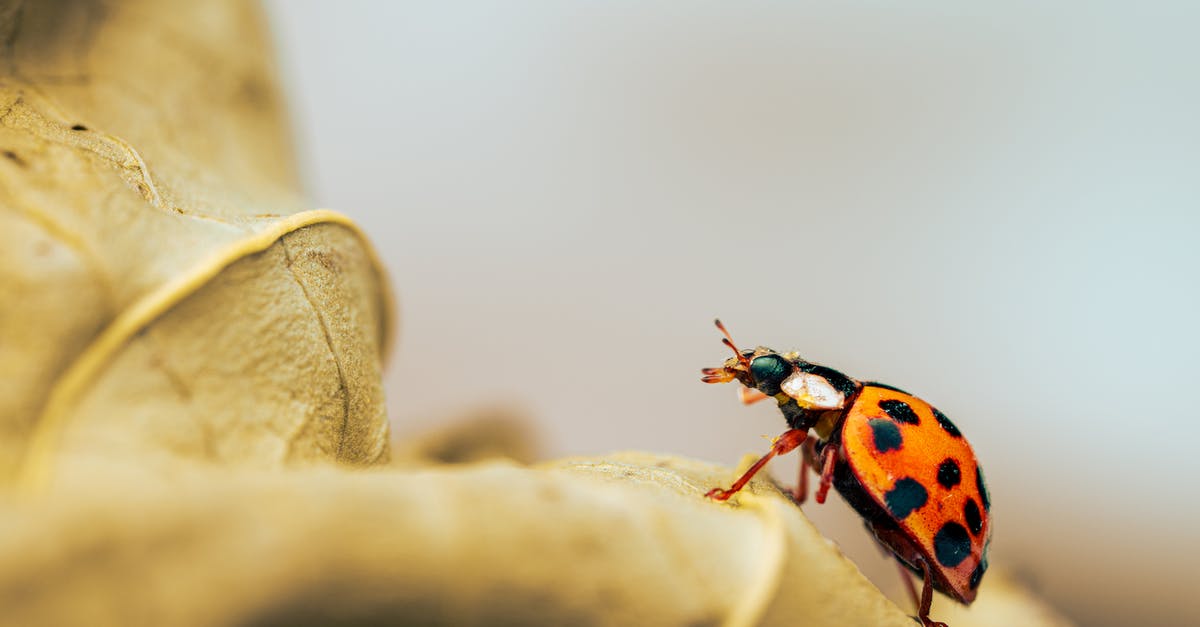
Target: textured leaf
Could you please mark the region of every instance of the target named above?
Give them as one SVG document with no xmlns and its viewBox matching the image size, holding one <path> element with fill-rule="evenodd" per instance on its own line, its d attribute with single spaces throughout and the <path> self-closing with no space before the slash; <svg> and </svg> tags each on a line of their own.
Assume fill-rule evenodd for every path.
<svg viewBox="0 0 1200 627">
<path fill-rule="evenodd" d="M 103 482 L 0 515 L 0 596 L 6 611 L 0 620 L 14 624 L 298 625 L 303 624 L 488 625 L 825 626 L 861 625 L 911 627 L 913 622 L 873 587 L 773 484 L 756 480 L 731 506 L 703 499 L 706 488 L 727 481 L 733 470 L 671 457 L 632 453 L 600 458 L 569 459 L 532 468 L 501 463 L 348 473 L 335 470 L 188 474 L 165 481 Z M 1067 624 L 1046 608 L 997 577 L 969 613 L 962 615 L 939 596 L 935 616 L 955 615 L 954 627 L 1006 624 L 1034 627 Z"/>
<path fill-rule="evenodd" d="M 0 322 L 0 477 L 36 485 L 52 474 L 85 476 L 93 465 L 132 460 L 144 465 L 157 456 L 268 466 L 318 459 L 372 464 L 387 455 L 387 431 L 379 376 L 381 348 L 387 344 L 390 300 L 373 254 L 354 225 L 334 212 L 304 210 L 276 103 L 278 98 L 257 13 L 242 2 L 9 3 L 0 12 L 7 75 L 0 87 L 0 288 L 5 305 Z"/>
<path fill-rule="evenodd" d="M 259 14 L 242 1 L 0 1 L 0 489 L 0 623 L 18 625 L 212 625 L 383 624 L 432 625 L 913 625 L 912 621 L 873 587 L 771 482 L 756 481 L 726 505 L 702 498 L 709 487 L 730 482 L 734 470 L 660 455 L 634 453 L 526 466 L 494 460 L 496 452 L 528 457 L 531 446 L 504 417 L 403 444 L 403 464 L 385 465 L 389 451 L 379 375 L 392 314 L 387 282 L 362 234 L 339 213 L 307 210 L 295 177 Z M 992 575 L 978 603 L 953 624 L 1058 625 L 1060 618 Z M 492 460 L 450 466 L 435 461 Z"/>
</svg>

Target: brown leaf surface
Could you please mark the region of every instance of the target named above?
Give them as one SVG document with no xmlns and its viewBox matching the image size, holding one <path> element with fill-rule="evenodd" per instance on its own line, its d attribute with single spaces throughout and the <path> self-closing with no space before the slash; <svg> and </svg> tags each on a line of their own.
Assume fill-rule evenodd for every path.
<svg viewBox="0 0 1200 627">
<path fill-rule="evenodd" d="M 499 451 L 532 451 L 509 421 L 417 440 L 402 449 L 409 466 L 390 466 L 380 375 L 392 315 L 387 283 L 363 234 L 339 213 L 306 210 L 294 172 L 260 15 L 243 1 L 0 1 L 0 487 L 0 623 L 18 625 L 198 625 L 395 624 L 426 625 L 911 625 L 770 482 L 755 482 L 729 505 L 705 500 L 705 489 L 731 480 L 734 470 L 667 456 L 634 453 L 521 467 L 508 461 L 436 466 L 432 461 L 483 459 Z M 954 627 L 989 624 L 978 617 L 1022 616 L 1022 625 L 1059 624 L 1052 613 L 1000 579 Z"/>
</svg>

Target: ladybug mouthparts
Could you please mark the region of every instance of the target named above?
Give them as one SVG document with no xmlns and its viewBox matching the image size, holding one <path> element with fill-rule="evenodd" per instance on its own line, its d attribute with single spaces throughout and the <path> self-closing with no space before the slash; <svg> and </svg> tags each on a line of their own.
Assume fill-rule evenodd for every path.
<svg viewBox="0 0 1200 627">
<path fill-rule="evenodd" d="M 732 368 L 725 367 L 718 368 L 706 368 L 702 369 L 702 376 L 701 380 L 705 383 L 715 384 L 716 383 L 726 383 L 732 381 L 737 378 Z"/>
</svg>

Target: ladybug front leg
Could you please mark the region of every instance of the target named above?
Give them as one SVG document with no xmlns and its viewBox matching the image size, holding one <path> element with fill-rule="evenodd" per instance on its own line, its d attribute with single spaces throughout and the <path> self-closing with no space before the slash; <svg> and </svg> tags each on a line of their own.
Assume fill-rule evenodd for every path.
<svg viewBox="0 0 1200 627">
<path fill-rule="evenodd" d="M 789 429 L 775 439 L 771 449 L 745 472 L 729 489 L 714 488 L 707 493 L 706 497 L 721 501 L 727 500 L 734 494 L 744 487 L 746 483 L 774 457 L 791 451 L 804 442 L 807 436 L 807 430 Z"/>
<path fill-rule="evenodd" d="M 797 485 L 792 494 L 793 499 L 798 505 L 802 505 L 806 501 L 808 489 L 808 477 L 810 467 L 815 466 L 816 462 L 815 444 L 817 440 L 811 439 L 806 439 L 801 448 L 802 459 L 799 468 Z"/>
<path fill-rule="evenodd" d="M 739 399 L 743 405 L 751 405 L 761 401 L 772 397 L 756 389 L 751 389 L 744 387 L 739 387 L 738 390 Z"/>
</svg>

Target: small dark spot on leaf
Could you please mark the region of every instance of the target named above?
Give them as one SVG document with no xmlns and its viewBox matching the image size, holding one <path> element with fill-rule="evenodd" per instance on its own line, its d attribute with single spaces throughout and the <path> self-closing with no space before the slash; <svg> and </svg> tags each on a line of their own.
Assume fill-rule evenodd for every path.
<svg viewBox="0 0 1200 627">
<path fill-rule="evenodd" d="M 1 154 L 7 159 L 11 161 L 18 166 L 23 168 L 28 166 L 27 162 L 14 152 L 10 150 L 6 150 Z"/>
<path fill-rule="evenodd" d="M 315 250 L 307 253 L 306 257 L 310 260 L 315 262 L 323 268 L 334 273 L 340 273 L 342 269 L 338 260 L 335 256 L 323 251 Z"/>
<path fill-rule="evenodd" d="M 76 124 L 71 127 L 71 130 L 76 131 L 86 131 L 89 129 L 84 125 L 80 124 Z"/>
</svg>

